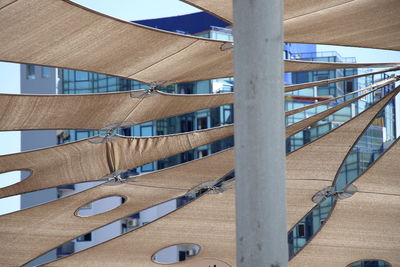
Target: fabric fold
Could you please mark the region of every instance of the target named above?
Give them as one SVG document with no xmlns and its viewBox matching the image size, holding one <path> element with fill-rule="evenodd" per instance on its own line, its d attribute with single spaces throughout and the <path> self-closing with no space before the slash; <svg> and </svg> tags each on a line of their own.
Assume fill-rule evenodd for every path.
<svg viewBox="0 0 400 267">
<path fill-rule="evenodd" d="M 233 135 L 233 125 L 225 126 L 180 134 L 143 138 L 119 137 L 110 141 L 112 145 L 108 143 L 93 143 L 88 139 L 63 145 L 37 150 L 1 156 L 0 157 L 0 173 L 18 170 L 31 170 L 32 172 L 29 177 L 16 184 L 6 187 L 0 189 L 0 198 L 24 193 L 69 184 L 100 180 L 104 176 L 110 174 L 110 170 L 128 170 L 192 149 L 196 147 L 214 142 Z M 191 142 L 188 141 L 188 135 L 191 140 Z M 110 157 L 114 158 L 110 163 Z M 114 167 L 109 165 L 114 163 Z"/>
</svg>

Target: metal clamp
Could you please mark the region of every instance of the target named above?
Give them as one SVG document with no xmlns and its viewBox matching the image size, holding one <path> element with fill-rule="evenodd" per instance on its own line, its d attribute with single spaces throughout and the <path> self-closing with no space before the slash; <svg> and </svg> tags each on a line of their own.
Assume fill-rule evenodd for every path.
<svg viewBox="0 0 400 267">
<path fill-rule="evenodd" d="M 134 124 L 135 123 L 126 121 L 124 122 L 123 122 L 111 125 L 104 127 L 98 131 L 104 131 L 105 133 L 105 135 L 99 135 L 89 139 L 89 142 L 94 143 L 104 143 L 112 141 L 118 137 L 117 134 L 117 130 L 130 127 L 134 125 Z"/>
<path fill-rule="evenodd" d="M 167 86 L 174 83 L 175 82 L 169 81 L 155 81 L 157 82 L 153 82 L 149 83 L 149 88 L 143 90 L 137 91 L 132 91 L 129 95 L 133 98 L 137 98 L 141 99 L 153 96 L 157 94 L 161 86 Z"/>
<path fill-rule="evenodd" d="M 127 183 L 133 181 L 137 178 L 137 173 L 129 170 L 119 170 L 105 176 L 101 179 L 100 180 L 106 181 L 104 184 L 104 185 L 113 186 Z"/>
<path fill-rule="evenodd" d="M 234 48 L 234 43 L 232 42 L 227 42 L 225 43 L 220 46 L 220 50 L 222 51 L 226 51 Z"/>
<path fill-rule="evenodd" d="M 228 190 L 233 188 L 235 184 L 235 179 L 231 179 L 223 182 L 219 181 L 221 180 L 215 181 L 211 181 L 200 184 L 187 191 L 186 195 L 190 195 L 209 194 L 217 194 L 222 193 Z"/>
<path fill-rule="evenodd" d="M 333 186 L 329 186 L 318 192 L 312 197 L 312 201 L 317 204 L 320 203 L 330 197 L 333 197 L 338 200 L 342 200 L 350 197 L 354 195 L 357 191 L 358 190 L 356 186 L 352 184 L 349 184 L 344 190 L 340 191 L 335 191 L 335 189 Z"/>
</svg>

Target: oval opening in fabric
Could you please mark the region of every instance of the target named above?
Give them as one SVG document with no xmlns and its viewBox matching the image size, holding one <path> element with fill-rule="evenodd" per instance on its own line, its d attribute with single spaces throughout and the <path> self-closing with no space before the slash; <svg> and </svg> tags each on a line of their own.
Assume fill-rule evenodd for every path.
<svg viewBox="0 0 400 267">
<path fill-rule="evenodd" d="M 172 264 L 184 261 L 188 259 L 197 255 L 200 251 L 200 246 L 195 244 L 189 243 L 184 243 L 182 244 L 178 244 L 167 247 L 160 250 L 155 253 L 152 257 L 152 261 L 156 263 L 163 264 Z"/>
<path fill-rule="evenodd" d="M 32 173 L 32 171 L 28 170 L 14 170 L 16 171 L 11 171 L 3 173 L 0 174 L 0 188 L 4 188 L 18 183 L 25 179 L 27 179 Z"/>
<path fill-rule="evenodd" d="M 110 196 L 99 199 L 86 204 L 86 205 L 80 207 L 75 213 L 77 216 L 82 217 L 87 217 L 96 215 L 104 213 L 112 210 L 120 206 L 124 203 L 126 199 L 124 196 L 120 196 L 116 195 L 117 196 Z"/>
<path fill-rule="evenodd" d="M 391 267 L 391 264 L 385 261 L 381 260 L 374 259 L 370 259 L 368 260 L 363 260 L 352 263 L 346 267 L 349 267 L 385 267 Z"/>
<path fill-rule="evenodd" d="M 233 267 L 227 263 L 220 260 L 214 259 L 200 259 L 202 260 L 198 260 L 191 262 L 190 266 L 193 267 Z"/>
</svg>

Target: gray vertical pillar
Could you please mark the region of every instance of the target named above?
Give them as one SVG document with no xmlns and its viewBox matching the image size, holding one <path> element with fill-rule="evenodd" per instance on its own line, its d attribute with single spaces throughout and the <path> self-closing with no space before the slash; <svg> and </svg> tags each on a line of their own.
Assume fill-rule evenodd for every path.
<svg viewBox="0 0 400 267">
<path fill-rule="evenodd" d="M 284 128 L 283 61 L 283 29 L 282 22 L 283 0 L 234 0 L 234 33 L 235 45 L 234 49 L 235 67 L 235 139 L 236 161 L 237 191 L 236 203 L 237 217 L 237 267 L 268 267 L 287 266 L 288 259 L 285 184 L 285 151 Z"/>
</svg>

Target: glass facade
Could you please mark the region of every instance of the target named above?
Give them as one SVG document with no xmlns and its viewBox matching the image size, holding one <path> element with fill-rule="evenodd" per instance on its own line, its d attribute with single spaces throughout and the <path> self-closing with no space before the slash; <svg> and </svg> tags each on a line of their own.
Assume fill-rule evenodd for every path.
<svg viewBox="0 0 400 267">
<path fill-rule="evenodd" d="M 291 136 L 286 140 L 286 144 L 287 153 L 295 151 L 306 144 L 316 139 L 361 113 L 373 104 L 380 100 L 384 96 L 391 91 L 395 87 L 392 85 L 388 85 L 381 88 L 352 103 L 315 123 L 302 131 Z M 345 98 L 331 102 L 327 105 L 289 116 L 286 120 L 287 126 L 314 115 L 318 112 L 328 109 L 361 94 L 357 92 L 355 95 L 351 95 Z"/>
<path fill-rule="evenodd" d="M 334 200 L 331 196 L 317 206 L 310 212 L 293 228 L 289 231 L 288 235 L 288 239 L 289 257 L 291 258 L 299 252 L 315 234 L 319 231 L 321 227 L 329 216 L 331 212 L 332 207 Z"/>
<path fill-rule="evenodd" d="M 391 267 L 390 263 L 386 262 L 387 261 L 377 260 L 363 260 L 365 261 L 361 261 L 350 264 L 348 267 Z"/>
<path fill-rule="evenodd" d="M 354 146 L 344 160 L 342 165 L 339 170 L 336 178 L 334 182 L 335 187 L 335 191 L 342 191 L 347 185 L 352 183 L 357 178 L 379 158 L 395 141 L 398 135 L 395 129 L 395 104 L 393 99 L 379 112 L 372 122 L 362 134 Z M 309 213 L 293 228 L 288 232 L 289 256 L 292 257 L 301 250 L 314 235 L 319 231 L 330 214 L 335 200 L 332 196 L 315 206 L 313 210 Z M 393 85 L 371 93 L 368 97 L 358 100 L 363 102 L 358 103 L 358 108 L 352 108 L 352 110 L 358 110 L 358 114 L 376 102 L 393 89 Z M 350 267 L 379 266 L 378 267 L 390 266 L 382 262 L 376 261 L 365 261 L 350 265 Z M 306 132 L 320 128 L 322 126 L 317 126 L 300 133 L 304 138 Z M 310 132 L 308 135 L 308 142 L 313 138 L 318 136 Z M 344 108 L 348 111 L 348 106 Z M 326 132 L 330 130 L 328 126 Z"/>
<path fill-rule="evenodd" d="M 390 146 L 396 140 L 395 121 L 395 104 L 393 100 L 382 110 L 366 130 L 361 136 L 346 158 L 341 167 L 336 180 L 336 190 L 343 190 L 345 186 L 351 183 L 373 164 Z"/>
<path fill-rule="evenodd" d="M 139 89 L 145 89 L 149 87 L 139 82 L 131 80 L 95 73 L 94 73 L 64 69 L 58 71 L 62 72 L 61 73 L 61 87 L 59 93 L 64 94 L 84 94 L 101 93 L 112 92 L 129 91 Z"/>
</svg>

